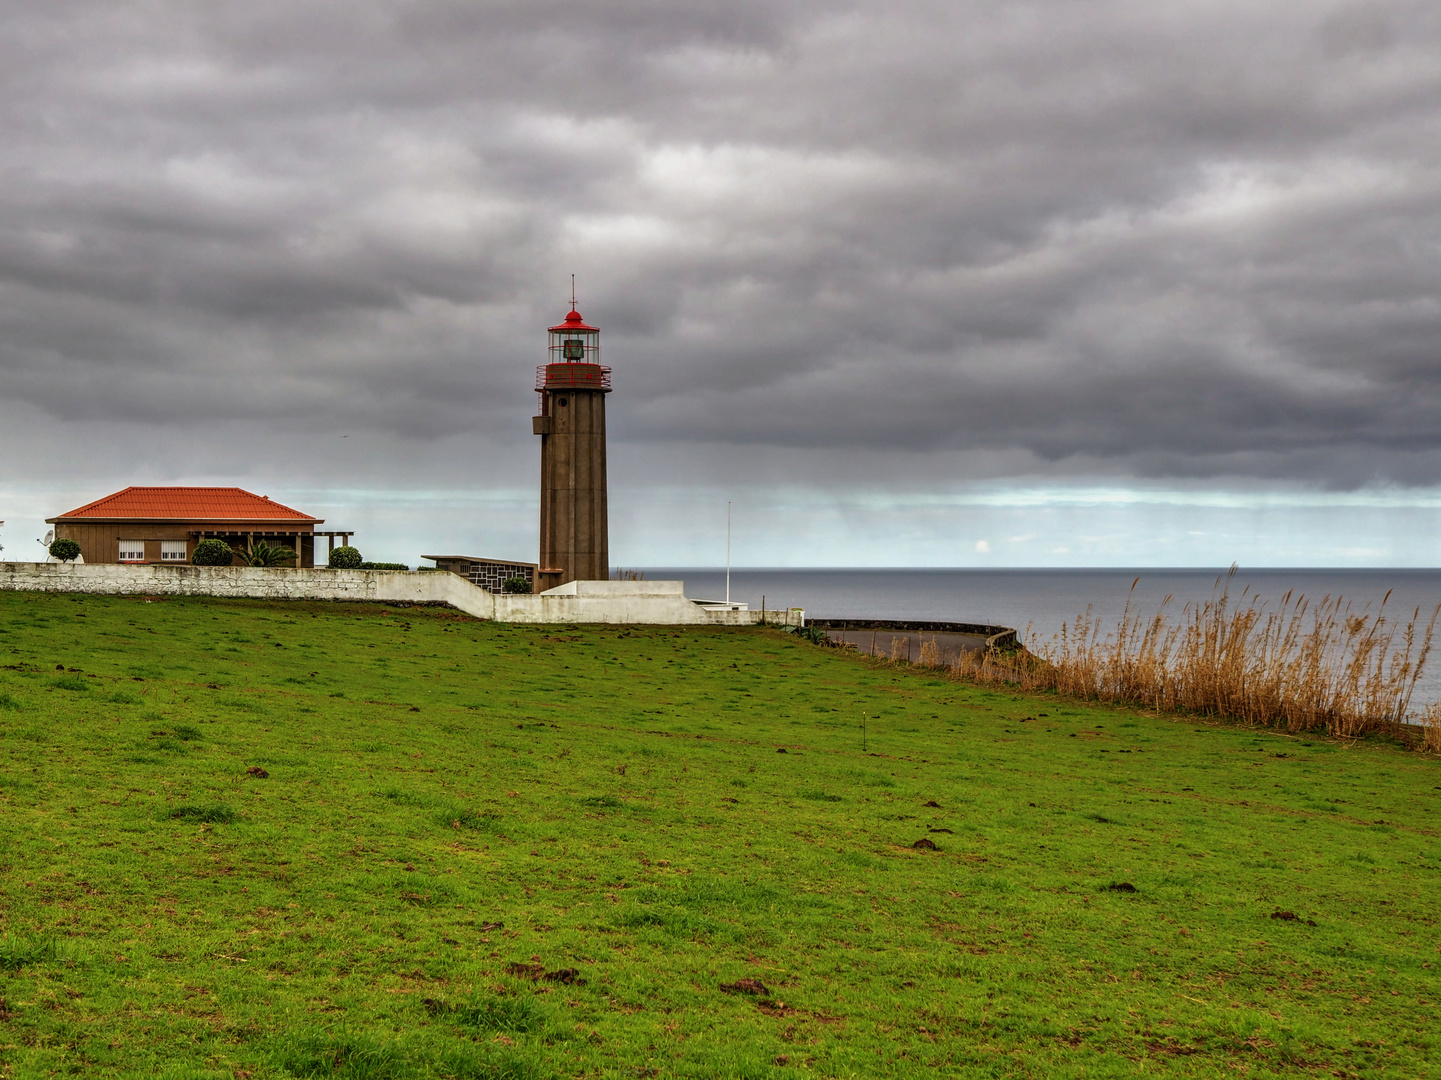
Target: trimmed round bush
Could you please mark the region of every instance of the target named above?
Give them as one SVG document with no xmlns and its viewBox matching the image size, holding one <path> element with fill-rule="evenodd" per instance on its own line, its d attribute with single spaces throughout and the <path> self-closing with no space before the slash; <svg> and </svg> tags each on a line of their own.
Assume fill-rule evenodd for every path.
<svg viewBox="0 0 1441 1080">
<path fill-rule="evenodd" d="M 63 562 L 69 562 L 80 556 L 81 548 L 78 542 L 72 539 L 62 538 L 54 541 L 49 545 L 48 550 L 49 555 Z"/>
<path fill-rule="evenodd" d="M 360 551 L 352 546 L 340 546 L 329 553 L 328 567 L 335 569 L 355 569 L 360 568 L 363 560 Z"/>
<path fill-rule="evenodd" d="M 502 591 L 506 594 L 530 594 L 532 590 L 530 583 L 523 577 L 519 576 L 514 576 L 505 579 L 502 583 Z"/>
<path fill-rule="evenodd" d="M 192 556 L 193 564 L 201 566 L 230 566 L 234 559 L 234 553 L 228 544 L 218 538 L 206 538 L 198 542 Z"/>
</svg>

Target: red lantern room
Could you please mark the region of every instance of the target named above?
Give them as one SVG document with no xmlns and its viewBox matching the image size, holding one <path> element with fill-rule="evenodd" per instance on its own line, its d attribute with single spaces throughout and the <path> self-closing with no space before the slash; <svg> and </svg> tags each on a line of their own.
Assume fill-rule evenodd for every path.
<svg viewBox="0 0 1441 1080">
<path fill-rule="evenodd" d="M 611 389 L 611 369 L 600 364 L 599 332 L 597 328 L 587 325 L 580 314 L 573 308 L 562 323 L 549 328 L 549 362 L 537 369 L 536 391 L 543 392 L 564 389 L 597 390 L 608 393 Z"/>
<path fill-rule="evenodd" d="M 600 365 L 599 330 L 586 324 L 572 301 L 571 310 L 563 322 L 549 328 L 549 362 L 538 368 L 536 387 L 540 401 L 539 415 L 533 417 L 533 432 L 541 437 L 540 549 L 536 585 L 541 591 L 575 580 L 605 580 L 609 578 L 605 402 L 610 388 L 610 368 Z"/>
</svg>

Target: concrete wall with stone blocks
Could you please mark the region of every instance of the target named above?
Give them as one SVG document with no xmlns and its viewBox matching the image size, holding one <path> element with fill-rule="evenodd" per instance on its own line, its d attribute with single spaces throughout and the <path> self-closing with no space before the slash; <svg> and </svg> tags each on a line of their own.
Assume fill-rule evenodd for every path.
<svg viewBox="0 0 1441 1080">
<path fill-rule="evenodd" d="M 753 625 L 761 622 L 761 612 L 706 609 L 685 598 L 682 582 L 574 582 L 540 595 L 493 595 L 452 573 L 274 568 L 4 562 L 0 564 L 0 591 L 36 591 L 117 595 L 213 596 L 247 598 L 445 604 L 478 618 L 517 623 L 596 623 L 674 625 Z M 767 614 L 769 623 L 803 624 L 803 611 Z"/>
</svg>

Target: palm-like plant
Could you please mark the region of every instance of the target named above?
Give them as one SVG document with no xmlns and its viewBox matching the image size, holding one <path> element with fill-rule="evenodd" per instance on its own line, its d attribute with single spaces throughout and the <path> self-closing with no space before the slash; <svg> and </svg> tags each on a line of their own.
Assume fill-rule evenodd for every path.
<svg viewBox="0 0 1441 1080">
<path fill-rule="evenodd" d="M 244 548 L 235 550 L 236 555 L 245 566 L 258 567 L 273 567 L 294 561 L 295 553 L 292 549 L 282 546 L 272 546 L 262 539 L 257 539 L 252 537 Z"/>
</svg>

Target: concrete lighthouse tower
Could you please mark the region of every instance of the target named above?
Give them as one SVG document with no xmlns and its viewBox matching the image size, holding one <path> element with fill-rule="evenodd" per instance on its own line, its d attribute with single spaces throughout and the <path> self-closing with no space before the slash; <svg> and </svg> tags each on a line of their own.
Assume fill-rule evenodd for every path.
<svg viewBox="0 0 1441 1080">
<path fill-rule="evenodd" d="M 611 390 L 611 369 L 600 364 L 599 330 L 585 323 L 572 298 L 572 309 L 561 324 L 549 328 L 549 361 L 537 369 L 536 389 L 540 398 L 540 415 L 533 417 L 533 432 L 541 437 L 541 489 L 539 569 L 536 585 L 537 592 L 574 580 L 605 580 L 609 578 L 606 455 L 605 397 Z"/>
</svg>

